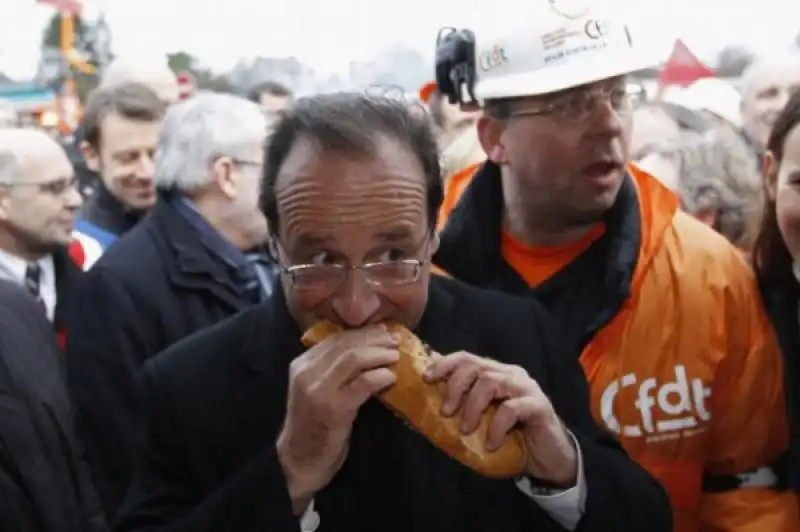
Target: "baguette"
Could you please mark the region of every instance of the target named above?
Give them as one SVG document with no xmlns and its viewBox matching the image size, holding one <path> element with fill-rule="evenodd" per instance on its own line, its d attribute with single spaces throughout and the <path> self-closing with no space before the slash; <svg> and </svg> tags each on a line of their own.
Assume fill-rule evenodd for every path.
<svg viewBox="0 0 800 532">
<path fill-rule="evenodd" d="M 445 418 L 442 414 L 444 383 L 430 384 L 423 381 L 421 376 L 432 359 L 430 353 L 418 337 L 402 325 L 392 323 L 389 327 L 390 332 L 400 335 L 399 349 L 400 358 L 393 368 L 397 376 L 396 383 L 378 396 L 381 401 L 433 444 L 452 458 L 482 475 L 491 478 L 507 478 L 521 474 L 525 465 L 525 449 L 521 434 L 515 430 L 508 434 L 502 446 L 495 451 L 489 452 L 486 448 L 487 433 L 496 408 L 493 404 L 483 413 L 478 427 L 472 434 L 464 435 L 459 429 L 460 415 Z M 302 337 L 303 344 L 310 347 L 343 329 L 330 321 L 322 321 L 311 327 Z"/>
</svg>

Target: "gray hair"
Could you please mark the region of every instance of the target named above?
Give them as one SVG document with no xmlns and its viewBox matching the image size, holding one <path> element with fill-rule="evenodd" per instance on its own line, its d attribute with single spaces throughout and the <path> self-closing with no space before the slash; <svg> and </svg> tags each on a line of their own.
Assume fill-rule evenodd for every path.
<svg viewBox="0 0 800 532">
<path fill-rule="evenodd" d="M 748 240 L 747 229 L 753 210 L 758 208 L 761 196 L 761 180 L 756 159 L 738 134 L 733 129 L 720 127 L 702 134 L 694 132 L 684 132 L 676 139 L 654 147 L 651 153 L 667 158 L 678 168 L 680 178 L 678 191 L 683 209 L 693 215 L 716 212 L 716 229 L 732 243 L 742 246 Z"/>
<path fill-rule="evenodd" d="M 750 98 L 755 88 L 763 77 L 770 72 L 800 69 L 800 52 L 794 51 L 784 51 L 760 56 L 759 56 L 752 61 L 745 69 L 740 77 L 739 84 L 742 95 L 744 99 Z"/>
<path fill-rule="evenodd" d="M 247 147 L 263 141 L 267 133 L 267 120 L 257 105 L 242 98 L 228 94 L 210 93 L 196 96 L 171 108 L 168 112 L 158 139 L 155 158 L 155 181 L 158 188 L 166 190 L 173 189 L 187 192 L 206 187 L 211 181 L 210 168 L 214 161 L 220 157 L 243 158 Z"/>
</svg>

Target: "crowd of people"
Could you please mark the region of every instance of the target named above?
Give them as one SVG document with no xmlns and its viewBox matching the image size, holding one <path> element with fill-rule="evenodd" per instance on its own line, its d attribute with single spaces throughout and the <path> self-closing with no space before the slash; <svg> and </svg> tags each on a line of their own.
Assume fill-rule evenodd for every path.
<svg viewBox="0 0 800 532">
<path fill-rule="evenodd" d="M 726 97 L 651 100 L 632 94 L 629 76 L 648 65 L 618 13 L 565 12 L 548 3 L 520 29 L 492 42 L 476 31 L 454 29 L 438 38 L 435 78 L 414 101 L 369 90 L 297 97 L 277 82 L 256 86 L 247 97 L 207 92 L 180 102 L 178 83 L 166 65 L 115 60 L 88 99 L 80 127 L 68 143 L 36 129 L 0 128 L 0 532 L 210 532 L 495 531 L 800 532 L 800 265 L 800 55 L 775 54 L 755 60 Z M 509 474 L 486 474 L 508 444 L 520 450 Z M 312 345 L 304 337 L 322 323 L 332 332 Z M 425 347 L 406 361 L 408 335 Z M 739 108 L 719 105 L 735 96 Z"/>
</svg>

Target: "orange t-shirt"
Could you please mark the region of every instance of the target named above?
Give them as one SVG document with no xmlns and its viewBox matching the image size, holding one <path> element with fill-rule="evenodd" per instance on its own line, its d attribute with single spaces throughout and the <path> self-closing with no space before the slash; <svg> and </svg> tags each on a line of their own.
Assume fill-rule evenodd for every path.
<svg viewBox="0 0 800 532">
<path fill-rule="evenodd" d="M 531 287 L 538 286 L 565 267 L 592 245 L 605 231 L 605 225 L 600 223 L 595 226 L 582 238 L 565 246 L 553 247 L 530 246 L 519 241 L 504 230 L 502 236 L 501 251 L 506 261 L 522 278 Z"/>
</svg>

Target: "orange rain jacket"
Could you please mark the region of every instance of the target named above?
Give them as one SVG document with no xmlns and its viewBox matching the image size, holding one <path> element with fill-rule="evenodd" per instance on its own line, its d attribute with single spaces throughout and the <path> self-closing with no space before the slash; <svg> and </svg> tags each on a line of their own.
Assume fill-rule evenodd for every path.
<svg viewBox="0 0 800 532">
<path fill-rule="evenodd" d="M 675 531 L 756 532 L 800 530 L 796 497 L 770 488 L 746 487 L 741 473 L 758 470 L 757 479 L 773 471 L 768 466 L 788 445 L 782 382 L 782 359 L 751 274 L 739 251 L 707 227 L 678 210 L 677 198 L 655 179 L 631 165 L 628 172 L 635 187 L 632 203 L 639 203 L 638 258 L 634 256 L 629 295 L 606 323 L 577 351 L 591 387 L 592 411 L 597 421 L 617 434 L 629 454 L 660 480 L 668 492 L 675 512 Z M 487 253 L 499 254 L 499 244 L 490 244 L 479 234 L 484 229 L 465 230 L 461 221 L 482 217 L 475 227 L 488 226 L 486 215 L 499 218 L 502 204 L 498 171 L 485 177 L 479 191 L 467 185 L 475 173 L 467 171 L 449 182 L 444 206 L 452 211 L 462 193 L 464 197 L 442 235 L 442 247 L 435 260 L 448 274 L 483 286 L 525 293 L 527 288 L 477 276 L 474 263 L 484 261 Z M 704 489 L 704 478 L 727 479 L 735 484 L 721 489 Z M 498 221 L 485 238 L 500 240 Z M 441 223 L 452 213 L 444 210 Z"/>
</svg>

